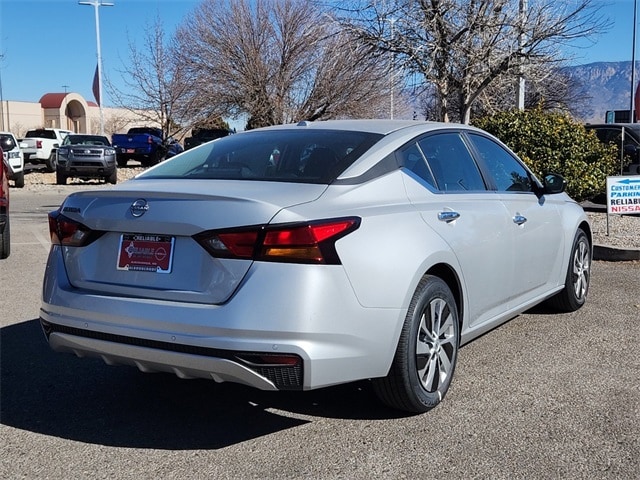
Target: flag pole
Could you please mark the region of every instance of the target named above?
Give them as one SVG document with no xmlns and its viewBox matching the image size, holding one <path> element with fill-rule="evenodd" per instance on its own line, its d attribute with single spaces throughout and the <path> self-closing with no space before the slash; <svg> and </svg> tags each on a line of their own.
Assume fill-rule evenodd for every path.
<svg viewBox="0 0 640 480">
<path fill-rule="evenodd" d="M 83 5 L 90 5 L 94 6 L 95 14 L 96 32 L 97 54 L 97 70 L 98 92 L 98 98 L 96 99 L 98 103 L 100 115 L 100 134 L 104 136 L 104 122 L 103 107 L 102 84 L 102 66 L 101 49 L 100 38 L 99 15 L 99 6 L 113 6 L 113 3 L 107 3 L 100 0 L 92 0 L 90 1 L 79 1 L 78 4 Z"/>
</svg>

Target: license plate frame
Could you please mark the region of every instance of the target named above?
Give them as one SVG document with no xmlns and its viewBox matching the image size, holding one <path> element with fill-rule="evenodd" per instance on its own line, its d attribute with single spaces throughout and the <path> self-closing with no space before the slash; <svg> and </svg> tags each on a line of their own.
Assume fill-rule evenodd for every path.
<svg viewBox="0 0 640 480">
<path fill-rule="evenodd" d="M 172 272 L 172 267 L 175 243 L 175 237 L 170 235 L 130 233 L 121 233 L 120 238 L 116 266 L 117 270 L 135 272 L 144 272 L 164 274 L 168 274 Z"/>
</svg>

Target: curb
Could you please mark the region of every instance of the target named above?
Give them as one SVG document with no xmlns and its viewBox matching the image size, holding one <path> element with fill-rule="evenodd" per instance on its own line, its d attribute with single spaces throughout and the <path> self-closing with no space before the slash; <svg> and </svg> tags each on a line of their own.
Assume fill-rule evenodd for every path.
<svg viewBox="0 0 640 480">
<path fill-rule="evenodd" d="M 636 261 L 640 260 L 640 249 L 624 249 L 596 244 L 593 248 L 593 260 L 599 260 L 615 262 L 620 261 Z"/>
<path fill-rule="evenodd" d="M 593 260 L 598 260 L 615 262 L 624 261 L 640 261 L 640 249 L 634 248 L 627 249 L 614 247 L 603 245 L 594 244 L 593 249 Z M 585 201 L 581 205 L 586 212 L 593 212 L 606 213 L 607 209 L 606 205 Z"/>
</svg>

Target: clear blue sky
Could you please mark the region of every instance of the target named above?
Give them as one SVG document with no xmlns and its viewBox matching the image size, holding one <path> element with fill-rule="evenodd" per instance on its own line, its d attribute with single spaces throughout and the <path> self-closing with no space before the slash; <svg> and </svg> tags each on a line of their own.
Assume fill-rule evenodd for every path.
<svg viewBox="0 0 640 480">
<path fill-rule="evenodd" d="M 46 93 L 54 92 L 70 91 L 78 93 L 88 100 L 94 100 L 91 86 L 96 63 L 95 7 L 78 4 L 78 0 L 0 0 L 0 70 L 3 99 L 8 100 L 34 102 Z M 119 73 L 129 56 L 128 38 L 140 45 L 144 36 L 144 28 L 151 25 L 157 16 L 162 20 L 168 37 L 188 14 L 196 8 L 201 0 L 107 0 L 115 5 L 99 7 L 102 58 L 104 72 L 114 83 L 118 82 Z M 631 60 L 634 0 L 602 0 L 606 12 L 613 24 L 609 32 L 584 48 L 572 49 L 576 65 L 600 61 L 618 61 Z M 103 91 L 106 106 L 111 103 L 107 93 Z M 640 51 L 636 51 L 636 58 L 640 60 Z"/>
<path fill-rule="evenodd" d="M 88 100 L 93 101 L 92 85 L 97 59 L 95 8 L 89 5 L 79 5 L 77 0 L 0 0 L 0 53 L 3 57 L 0 62 L 3 99 L 7 100 L 36 102 L 46 93 L 65 91 L 64 85 L 68 86 L 66 91 L 78 93 Z M 129 38 L 139 47 L 145 36 L 145 28 L 152 26 L 156 18 L 160 18 L 166 30 L 168 39 L 185 17 L 199 5 L 200 0 L 102 0 L 115 5 L 99 7 L 101 50 L 104 72 L 115 84 L 120 79 L 124 64 L 130 57 Z M 108 94 L 103 87 L 104 105 L 110 105 Z"/>
</svg>

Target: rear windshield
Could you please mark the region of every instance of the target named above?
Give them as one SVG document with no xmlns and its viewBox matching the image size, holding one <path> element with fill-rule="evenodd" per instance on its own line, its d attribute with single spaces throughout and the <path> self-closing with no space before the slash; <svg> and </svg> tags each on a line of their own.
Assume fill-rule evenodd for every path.
<svg viewBox="0 0 640 480">
<path fill-rule="evenodd" d="M 51 130 L 31 130 L 33 131 L 29 131 L 25 134 L 25 138 L 38 138 L 57 139 L 55 131 Z"/>
<path fill-rule="evenodd" d="M 310 183 L 329 183 L 334 180 L 361 155 L 382 137 L 383 135 L 361 132 L 326 130 L 273 130 L 248 132 L 222 138 L 187 151 L 142 174 L 138 178 L 242 179 Z"/>
</svg>

